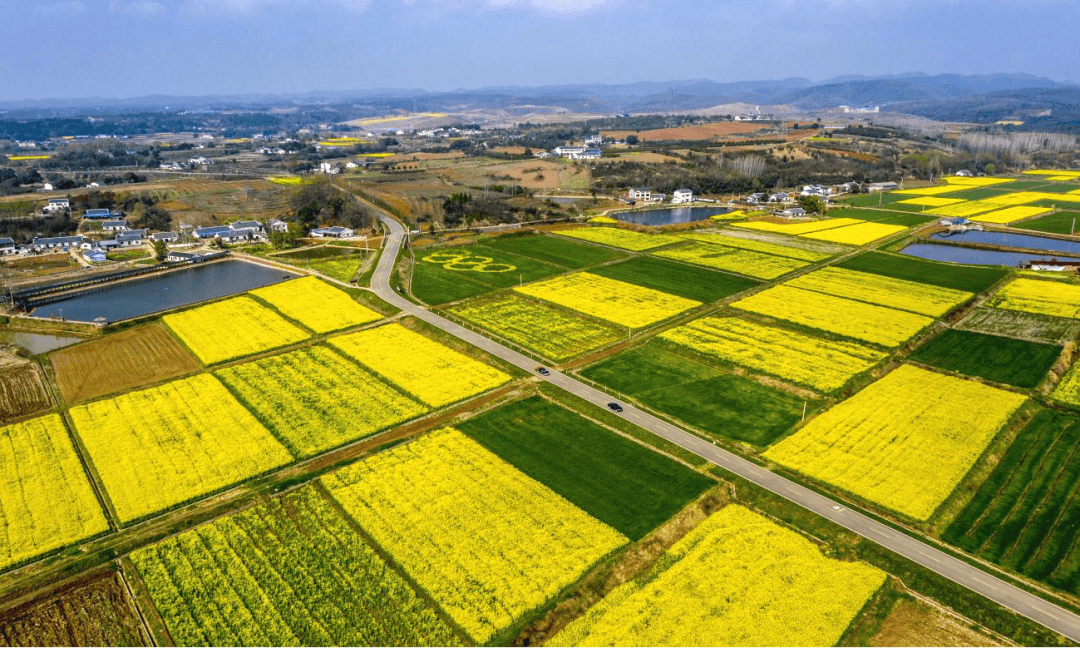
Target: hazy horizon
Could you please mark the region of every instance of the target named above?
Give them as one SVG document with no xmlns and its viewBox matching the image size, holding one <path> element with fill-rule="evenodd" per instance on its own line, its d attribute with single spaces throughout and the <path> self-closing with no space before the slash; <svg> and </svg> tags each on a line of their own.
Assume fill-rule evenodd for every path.
<svg viewBox="0 0 1080 648">
<path fill-rule="evenodd" d="M 722 82 L 803 77 L 816 82 L 845 75 L 882 76 L 913 72 L 970 74 L 1025 73 L 1065 82 L 1080 81 L 1076 60 L 1059 52 L 1080 26 L 1080 6 L 1061 0 L 1035 0 L 1022 5 L 990 0 L 975 7 L 957 0 L 821 0 L 811 3 L 782 0 L 707 2 L 700 0 L 520 0 L 46 0 L 29 8 L 3 5 L 0 16 L 8 26 L 7 53 L 0 65 L 5 82 L 0 101 L 91 98 L 125 99 L 150 95 L 195 96 L 360 91 L 382 88 L 422 89 L 435 92 L 496 86 L 536 86 L 706 79 Z"/>
</svg>

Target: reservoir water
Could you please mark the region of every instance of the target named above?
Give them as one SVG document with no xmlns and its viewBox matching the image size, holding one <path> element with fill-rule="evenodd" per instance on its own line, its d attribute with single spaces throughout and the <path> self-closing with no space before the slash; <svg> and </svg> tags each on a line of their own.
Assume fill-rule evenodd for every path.
<svg viewBox="0 0 1080 648">
<path fill-rule="evenodd" d="M 1073 241 L 1030 235 L 1003 232 L 985 231 L 968 231 L 949 235 L 944 233 L 934 234 L 931 238 L 952 243 L 989 245 L 1056 252 L 1080 256 L 1080 241 Z"/>
<path fill-rule="evenodd" d="M 698 221 L 707 219 L 712 216 L 730 213 L 732 209 L 724 207 L 671 207 L 673 208 L 652 209 L 637 211 L 632 211 L 613 214 L 612 217 L 621 221 L 650 226 L 665 225 Z"/>
<path fill-rule="evenodd" d="M 975 265 L 998 265 L 1012 267 L 1018 267 L 1022 261 L 1049 260 L 1056 257 L 1031 253 L 998 251 L 972 248 L 950 245 L 923 243 L 915 243 L 904 248 L 900 254 L 936 261 Z M 1080 258 L 1070 258 L 1065 255 L 1057 255 L 1058 259 L 1080 260 Z"/>
<path fill-rule="evenodd" d="M 56 317 L 71 321 L 92 322 L 102 317 L 109 322 L 115 322 L 230 295 L 281 282 L 300 275 L 282 270 L 235 259 L 230 259 L 154 275 L 141 280 L 118 283 L 97 291 L 35 308 L 31 314 L 38 317 Z"/>
</svg>

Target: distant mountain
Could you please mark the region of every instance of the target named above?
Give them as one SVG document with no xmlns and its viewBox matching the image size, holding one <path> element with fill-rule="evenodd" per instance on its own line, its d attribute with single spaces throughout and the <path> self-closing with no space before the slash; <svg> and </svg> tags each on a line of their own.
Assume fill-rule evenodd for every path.
<svg viewBox="0 0 1080 648">
<path fill-rule="evenodd" d="M 239 110 L 262 111 L 269 107 L 298 106 L 328 106 L 338 113 L 363 116 L 398 111 L 421 112 L 460 112 L 489 109 L 520 110 L 533 106 L 590 114 L 613 114 L 692 111 L 728 104 L 785 105 L 808 111 L 835 108 L 839 106 L 880 106 L 883 111 L 904 112 L 944 120 L 995 121 L 1018 110 L 1052 107 L 1054 116 L 1080 114 L 1080 86 L 1026 74 L 961 75 L 912 73 L 875 77 L 849 75 L 815 83 L 803 78 L 730 82 L 697 79 L 619 84 L 583 84 L 536 86 L 499 86 L 438 92 L 419 89 L 385 88 L 357 91 L 320 91 L 301 93 L 226 95 L 187 97 L 159 95 L 127 99 L 98 98 L 0 102 L 0 118 L 88 116 L 98 113 L 173 111 Z"/>
</svg>

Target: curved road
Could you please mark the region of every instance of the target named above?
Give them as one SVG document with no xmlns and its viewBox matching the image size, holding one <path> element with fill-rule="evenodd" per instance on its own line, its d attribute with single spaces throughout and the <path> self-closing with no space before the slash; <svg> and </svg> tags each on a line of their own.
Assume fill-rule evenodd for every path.
<svg viewBox="0 0 1080 648">
<path fill-rule="evenodd" d="M 623 404 L 625 419 L 727 470 L 852 531 L 1073 640 L 1080 642 L 1080 616 L 1014 586 L 969 564 L 959 560 L 919 540 L 876 521 L 740 457 L 717 447 L 680 428 L 627 404 Z M 390 279 L 402 242 L 405 231 L 402 225 L 379 211 L 379 218 L 389 228 L 390 234 L 371 282 L 372 289 L 380 297 L 401 310 L 526 371 L 535 373 L 536 361 L 450 321 L 407 300 L 392 289 Z M 546 379 L 553 384 L 602 408 L 612 401 L 612 397 L 560 372 L 554 371 Z"/>
</svg>

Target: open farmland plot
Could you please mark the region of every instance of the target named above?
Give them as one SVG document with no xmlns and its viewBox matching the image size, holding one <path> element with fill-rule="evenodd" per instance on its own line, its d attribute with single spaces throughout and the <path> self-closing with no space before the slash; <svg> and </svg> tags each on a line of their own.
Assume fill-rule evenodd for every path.
<svg viewBox="0 0 1080 648">
<path fill-rule="evenodd" d="M 536 235 L 514 235 L 500 236 L 484 241 L 482 246 L 573 269 L 578 269 L 624 258 L 627 254 L 602 247 L 580 243 L 552 236 Z"/>
<path fill-rule="evenodd" d="M 65 400 L 71 404 L 197 371 L 200 366 L 197 360 L 158 323 L 124 331 L 56 351 L 48 357 L 56 373 L 56 379 Z"/>
<path fill-rule="evenodd" d="M 868 244 L 907 230 L 907 226 L 893 225 L 877 222 L 866 222 L 838 228 L 804 234 L 802 236 L 812 239 L 859 246 Z"/>
<path fill-rule="evenodd" d="M 1052 210 L 1043 207 L 1021 206 L 1015 206 L 990 212 L 973 217 L 971 220 L 978 222 L 997 224 L 1006 224 L 1044 214 Z"/>
<path fill-rule="evenodd" d="M 151 645 L 142 627 L 138 613 L 118 572 L 110 572 L 83 579 L 54 593 L 0 614 L 0 645 L 11 646 L 144 646 Z"/>
<path fill-rule="evenodd" d="M 899 213 L 890 210 L 860 209 L 841 208 L 834 210 L 829 210 L 829 216 L 837 218 L 853 218 L 875 223 L 908 227 L 915 227 L 936 220 L 936 217 L 920 213 Z M 890 209 L 896 208 L 903 203 L 896 203 Z M 930 199 L 934 200 L 945 200 L 943 199 Z"/>
<path fill-rule="evenodd" d="M 242 364 L 218 372 L 217 376 L 297 458 L 308 457 L 367 436 L 427 412 L 428 408 L 399 392 L 374 374 L 331 350 L 320 346 Z"/>
<path fill-rule="evenodd" d="M 765 221 L 759 221 L 744 223 L 737 223 L 732 227 L 791 235 L 801 235 L 828 230 L 850 225 L 860 224 L 865 221 L 854 218 L 837 218 L 798 223 L 777 223 Z"/>
<path fill-rule="evenodd" d="M 39 366 L 34 363 L 0 371 L 0 424 L 50 408 L 52 404 L 45 378 Z"/>
<path fill-rule="evenodd" d="M 412 281 L 412 292 L 420 299 L 428 304 L 437 305 L 483 294 L 499 288 L 505 288 L 563 273 L 565 269 L 551 264 L 477 245 L 417 251 Z"/>
<path fill-rule="evenodd" d="M 1063 211 L 1035 218 L 1016 225 L 1017 228 L 1034 231 L 1067 235 L 1074 234 L 1077 230 L 1077 223 L 1080 218 L 1080 212 L 1072 211 Z"/>
<path fill-rule="evenodd" d="M 629 230 L 607 227 L 587 227 L 555 231 L 555 234 L 587 241 L 621 249 L 640 252 L 680 242 L 680 238 L 676 236 L 655 234 L 644 234 Z"/>
<path fill-rule="evenodd" d="M 0 527 L 5 531 L 0 537 L 0 570 L 62 547 L 91 537 L 108 530 L 108 525 L 82 465 L 59 416 L 55 414 L 0 428 Z"/>
<path fill-rule="evenodd" d="M 582 313 L 629 328 L 640 328 L 657 323 L 701 305 L 700 302 L 589 273 L 578 273 L 516 288 L 517 292 L 575 310 Z"/>
<path fill-rule="evenodd" d="M 576 312 L 540 301 L 536 301 L 513 293 L 506 293 L 495 296 L 478 298 L 450 307 L 448 311 L 517 344 L 532 350 L 542 356 L 557 361 L 562 361 L 609 345 L 626 337 L 624 329 L 602 321 L 586 317 Z"/>
<path fill-rule="evenodd" d="M 816 262 L 826 260 L 832 255 L 817 251 L 751 239 L 725 235 L 720 233 L 698 232 L 680 235 L 684 238 L 699 242 L 752 251 L 771 255 L 791 258 L 809 262 Z"/>
<path fill-rule="evenodd" d="M 1075 533 L 1080 520 L 1080 503 L 1077 499 L 1076 485 L 1080 477 L 1080 420 L 1073 416 L 1050 410 L 1042 410 L 1020 433 L 971 501 L 943 533 L 942 539 L 971 553 L 1072 593 L 1080 592 L 1080 537 Z"/>
<path fill-rule="evenodd" d="M 133 552 L 132 558 L 176 645 L 247 646 L 270 645 L 421 646 L 460 645 L 460 640 L 399 574 L 393 571 L 313 487 L 308 487 Z"/>
<path fill-rule="evenodd" d="M 823 414 L 764 453 L 766 458 L 917 520 L 926 520 L 953 490 L 1015 410 L 1026 400 L 1021 395 L 905 365 Z"/>
<path fill-rule="evenodd" d="M 735 302 L 732 307 L 745 311 L 889 347 L 899 346 L 934 322 L 929 317 L 806 290 L 780 285 Z"/>
<path fill-rule="evenodd" d="M 711 435 L 765 447 L 797 423 L 802 412 L 804 401 L 796 396 L 768 387 L 749 379 L 727 373 L 664 349 L 653 341 L 645 345 L 607 359 L 582 371 L 583 376 L 633 398 L 654 409 L 684 421 Z"/>
<path fill-rule="evenodd" d="M 839 389 L 855 376 L 868 370 L 885 358 L 887 354 L 853 343 L 827 340 L 785 329 L 763 325 L 737 317 L 706 317 L 662 333 L 659 338 L 721 363 L 728 363 L 781 378 L 826 393 Z"/>
<path fill-rule="evenodd" d="M 1080 410 L 1080 362 L 1074 362 L 1050 395 L 1051 400 L 1070 406 Z"/>
<path fill-rule="evenodd" d="M 941 317 L 953 308 L 975 296 L 971 293 L 868 273 L 841 268 L 827 267 L 796 278 L 786 283 L 788 286 L 852 299 L 933 317 Z"/>
<path fill-rule="evenodd" d="M 1030 389 L 1039 385 L 1061 354 L 1062 347 L 1054 345 L 1031 342 L 967 331 L 950 329 L 921 347 L 910 356 L 911 360 L 922 364 L 981 378 L 994 382 Z"/>
<path fill-rule="evenodd" d="M 326 333 L 376 321 L 382 318 L 381 315 L 361 305 L 346 293 L 314 277 L 306 277 L 272 285 L 252 291 L 253 295 L 269 303 L 276 309 L 285 315 L 317 333 Z"/>
<path fill-rule="evenodd" d="M 810 262 L 743 249 L 708 243 L 692 242 L 685 245 L 659 251 L 654 255 L 715 269 L 728 271 L 767 280 L 774 279 L 807 266 Z"/>
<path fill-rule="evenodd" d="M 1017 338 L 1056 345 L 1061 345 L 1074 340 L 1080 333 L 1080 321 L 1068 318 L 1054 317 L 1023 312 L 981 307 L 975 309 L 956 325 L 958 329 Z"/>
<path fill-rule="evenodd" d="M 562 590 L 598 560 L 627 542 L 626 537 L 596 520 L 453 428 L 432 434 L 323 477 L 321 481 L 348 514 L 478 643 L 485 643 Z"/>
<path fill-rule="evenodd" d="M 296 343 L 309 337 L 308 333 L 293 325 L 276 313 L 246 296 L 241 296 L 182 312 L 166 315 L 162 320 L 206 366 Z"/>
<path fill-rule="evenodd" d="M 999 267 L 976 267 L 927 261 L 908 256 L 874 251 L 870 251 L 837 263 L 835 267 L 864 272 L 973 293 L 982 293 L 1007 275 L 1009 270 Z"/>
<path fill-rule="evenodd" d="M 716 482 L 638 443 L 612 432 L 572 412 L 539 397 L 532 397 L 485 413 L 457 426 L 460 431 L 588 513 L 636 542 L 671 517 Z"/>
<path fill-rule="evenodd" d="M 554 646 L 611 645 L 694 646 L 715 645 L 787 646 L 835 645 L 864 606 L 885 581 L 887 574 L 866 564 L 844 562 L 824 557 L 818 547 L 802 536 L 740 506 L 731 505 L 714 514 L 668 550 L 648 573 L 615 589 L 579 619 L 569 625 L 547 645 Z"/>
<path fill-rule="evenodd" d="M 130 522 L 194 498 L 207 494 L 290 462 L 293 457 L 212 375 L 202 374 L 145 390 L 72 408 L 70 415 L 121 521 Z"/>
<path fill-rule="evenodd" d="M 997 293 L 989 304 L 995 307 L 1057 317 L 1076 318 L 1080 315 L 1080 286 L 1052 281 L 1044 281 L 1021 278 L 1010 283 Z"/>
<path fill-rule="evenodd" d="M 395 323 L 330 339 L 329 344 L 373 371 L 383 376 L 406 393 L 433 407 L 439 407 L 474 396 L 504 384 L 510 380 L 510 376 L 496 369 L 453 350 L 399 324 Z"/>
<path fill-rule="evenodd" d="M 597 275 L 664 292 L 689 299 L 707 303 L 716 301 L 759 285 L 756 281 L 694 266 L 669 261 L 649 256 L 641 256 L 622 262 L 593 269 L 590 274 Z M 660 255 L 666 254 L 661 250 Z"/>
<path fill-rule="evenodd" d="M 303 249 L 298 251 L 272 255 L 273 260 L 311 269 L 344 282 L 351 281 L 364 261 L 366 254 L 371 254 L 360 250 L 327 245 L 320 247 Z"/>
</svg>

